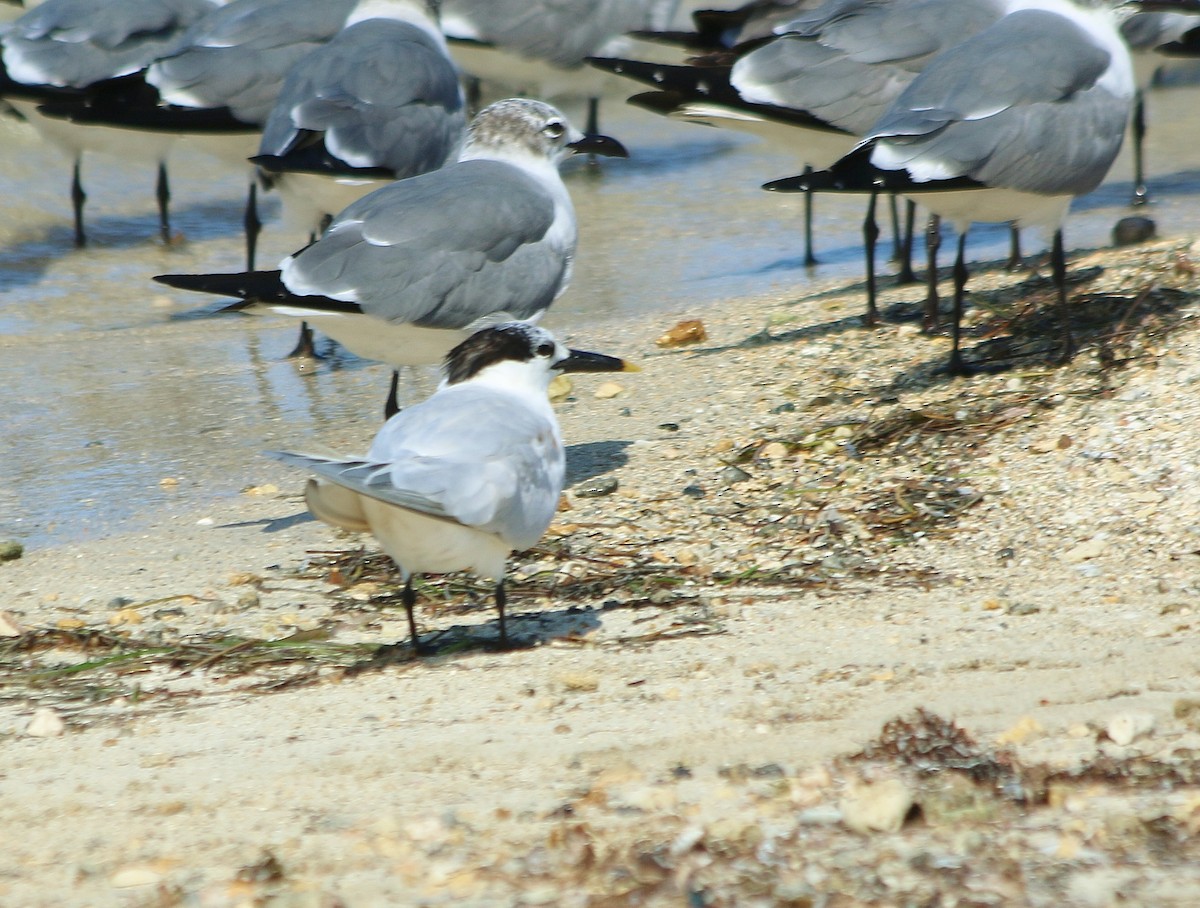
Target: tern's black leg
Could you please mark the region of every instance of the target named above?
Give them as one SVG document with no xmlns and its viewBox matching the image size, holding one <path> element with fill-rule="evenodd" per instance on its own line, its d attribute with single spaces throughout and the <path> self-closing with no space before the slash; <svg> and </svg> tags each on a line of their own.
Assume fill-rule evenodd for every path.
<svg viewBox="0 0 1200 908">
<path fill-rule="evenodd" d="M 393 370 L 391 376 L 388 396 L 385 402 L 384 410 L 385 420 L 389 419 L 401 410 L 398 399 L 399 370 Z"/>
<path fill-rule="evenodd" d="M 1136 206 L 1144 204 L 1148 201 L 1148 191 L 1144 177 L 1144 140 L 1146 129 L 1144 93 L 1140 89 L 1135 92 L 1134 106 L 1131 123 L 1133 146 L 1134 172 L 1134 188 L 1130 204 Z"/>
<path fill-rule="evenodd" d="M 156 197 L 159 211 L 160 227 L 160 234 L 164 245 L 171 245 L 171 235 L 169 215 L 170 197 L 169 183 L 165 161 L 159 162 L 156 186 Z"/>
<path fill-rule="evenodd" d="M 83 189 L 81 181 L 81 160 L 78 156 L 74 161 L 71 197 L 73 206 L 75 237 L 75 245 L 79 248 L 86 246 L 86 237 L 83 220 L 83 210 L 87 197 Z"/>
<path fill-rule="evenodd" d="M 902 285 L 916 283 L 917 279 L 912 267 L 912 259 L 916 205 L 912 200 L 906 200 L 903 232 L 900 239 L 899 270 L 897 277 L 897 284 Z"/>
<path fill-rule="evenodd" d="M 940 215 L 931 214 L 927 223 L 926 234 L 927 268 L 927 292 L 923 322 L 923 330 L 927 332 L 936 331 L 940 326 L 940 300 L 938 292 L 938 271 L 937 258 L 941 243 Z"/>
<path fill-rule="evenodd" d="M 1010 225 L 1010 252 L 1006 267 L 1008 271 L 1013 272 L 1024 269 L 1024 258 L 1022 254 L 1020 238 L 1020 227 L 1013 221 Z"/>
<path fill-rule="evenodd" d="M 813 267 L 819 263 L 815 256 L 813 246 L 813 195 L 811 191 L 804 194 L 805 267 Z M 808 175 L 814 172 L 811 165 L 806 165 L 804 173 Z"/>
<path fill-rule="evenodd" d="M 262 226 L 257 209 L 257 183 L 252 180 L 249 187 L 243 222 L 246 244 L 246 251 L 247 271 L 255 270 L 257 242 Z"/>
<path fill-rule="evenodd" d="M 414 613 L 414 608 L 416 599 L 412 584 L 411 576 L 406 579 L 404 588 L 402 594 L 402 599 L 406 612 L 410 635 L 410 641 L 415 651 L 420 652 L 419 639 L 415 622 Z"/>
<path fill-rule="evenodd" d="M 952 375 L 965 375 L 970 373 L 962 359 L 960 349 L 961 323 L 964 303 L 965 287 L 968 277 L 968 272 L 965 262 L 965 246 L 967 231 L 963 230 L 958 239 L 958 251 L 953 273 L 954 285 L 954 293 L 952 323 L 952 351 L 946 370 Z"/>
<path fill-rule="evenodd" d="M 495 588 L 495 594 L 496 604 L 499 616 L 499 640 L 502 647 L 509 647 L 509 639 L 507 634 L 505 608 L 507 600 L 503 577 L 498 582 Z"/>
<path fill-rule="evenodd" d="M 1057 293 L 1057 303 L 1061 325 L 1063 346 L 1061 356 L 1061 362 L 1070 362 L 1076 351 L 1066 293 L 1066 274 L 1065 255 L 1062 231 L 1060 227 L 1054 234 L 1051 257 L 1053 277 Z"/>
<path fill-rule="evenodd" d="M 879 233 L 875 215 L 877 200 L 877 192 L 873 191 L 870 195 L 867 212 L 864 219 L 863 228 L 866 274 L 867 309 L 864 321 L 866 326 L 873 327 L 879 322 L 876 298 L 876 288 L 875 265 L 876 243 Z"/>
</svg>

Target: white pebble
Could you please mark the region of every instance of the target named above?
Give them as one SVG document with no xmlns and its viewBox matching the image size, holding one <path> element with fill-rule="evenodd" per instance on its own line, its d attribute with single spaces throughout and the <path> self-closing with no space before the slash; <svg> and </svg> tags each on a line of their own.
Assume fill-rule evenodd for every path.
<svg viewBox="0 0 1200 908">
<path fill-rule="evenodd" d="M 851 783 L 839 804 L 842 820 L 849 829 L 862 834 L 874 832 L 895 832 L 899 830 L 913 803 L 913 795 L 903 781 L 892 778 L 873 783 L 861 782 Z"/>
<path fill-rule="evenodd" d="M 1107 724 L 1106 731 L 1109 738 L 1118 745 L 1125 746 L 1153 731 L 1156 722 L 1153 714 L 1141 712 L 1125 712 L 1112 717 Z"/>
<path fill-rule="evenodd" d="M 65 729 L 65 724 L 61 717 L 54 710 L 47 707 L 43 707 L 36 710 L 25 730 L 26 735 L 34 737 L 55 737 L 61 735 Z"/>
</svg>

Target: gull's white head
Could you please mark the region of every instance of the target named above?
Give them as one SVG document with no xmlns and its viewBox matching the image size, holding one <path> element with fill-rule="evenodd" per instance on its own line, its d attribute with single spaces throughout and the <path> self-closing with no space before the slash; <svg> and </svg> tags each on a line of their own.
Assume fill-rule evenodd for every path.
<svg viewBox="0 0 1200 908">
<path fill-rule="evenodd" d="M 610 137 L 599 135 L 585 135 L 573 126 L 563 114 L 551 105 L 536 100 L 520 98 L 498 101 L 481 110 L 471 123 L 462 159 L 481 158 L 501 158 L 549 161 L 554 166 L 573 154 L 583 153 L 626 158 L 629 154 L 620 143 Z"/>
</svg>

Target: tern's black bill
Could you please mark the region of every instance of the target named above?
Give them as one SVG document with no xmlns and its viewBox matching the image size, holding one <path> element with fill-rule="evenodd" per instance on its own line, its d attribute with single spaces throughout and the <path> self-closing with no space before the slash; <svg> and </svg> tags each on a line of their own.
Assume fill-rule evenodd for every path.
<svg viewBox="0 0 1200 908">
<path fill-rule="evenodd" d="M 577 154 L 588 154 L 612 157 L 628 158 L 629 154 L 625 147 L 618 141 L 608 136 L 596 134 L 590 134 L 579 140 L 568 144 Z"/>
<path fill-rule="evenodd" d="M 585 351 L 570 349 L 568 357 L 557 362 L 554 366 L 555 370 L 565 372 L 632 372 L 641 371 L 640 367 L 616 357 Z"/>
</svg>

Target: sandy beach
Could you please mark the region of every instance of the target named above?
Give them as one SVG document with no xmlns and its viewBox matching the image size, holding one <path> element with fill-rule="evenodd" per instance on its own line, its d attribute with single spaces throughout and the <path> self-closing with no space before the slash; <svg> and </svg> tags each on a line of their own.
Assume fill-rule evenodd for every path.
<svg viewBox="0 0 1200 908">
<path fill-rule="evenodd" d="M 499 652 L 487 586 L 464 578 L 431 579 L 421 587 L 419 622 L 438 655 L 377 650 L 406 636 L 392 575 L 370 540 L 338 533 L 303 516 L 302 475 L 262 457 L 242 491 L 194 508 L 190 499 L 141 519 L 137 531 L 30 551 L 0 566 L 0 802 L 3 806 L 0 903 L 13 906 L 722 905 L 1194 905 L 1200 888 L 1200 657 L 1195 644 L 1200 583 L 1200 355 L 1195 322 L 1200 257 L 1184 237 L 1140 247 L 1077 254 L 1070 264 L 1081 355 L 1056 367 L 1052 289 L 1046 277 L 978 269 L 970 321 L 970 356 L 1009 368 L 963 380 L 936 374 L 949 342 L 918 332 L 919 286 L 886 290 L 884 326 L 863 330 L 859 284 L 629 318 L 604 326 L 604 350 L 642 363 L 616 386 L 581 377 L 559 408 L 571 478 L 561 514 L 538 550 L 513 556 L 510 609 L 518 648 Z M 708 333 L 700 343 L 662 348 L 654 342 L 680 319 L 697 317 Z M 366 448 L 376 416 L 363 412 L 329 447 Z M 565 339 L 597 348 L 594 329 Z"/>
</svg>

